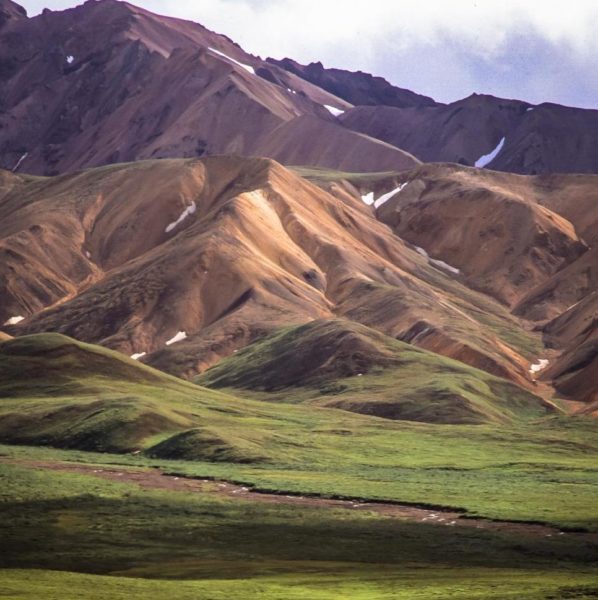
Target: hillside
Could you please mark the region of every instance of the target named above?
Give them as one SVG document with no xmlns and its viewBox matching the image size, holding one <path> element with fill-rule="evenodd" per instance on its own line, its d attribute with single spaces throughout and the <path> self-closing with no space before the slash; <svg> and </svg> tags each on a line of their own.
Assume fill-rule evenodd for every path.
<svg viewBox="0 0 598 600">
<path fill-rule="evenodd" d="M 496 170 L 531 175 L 557 173 L 598 173 L 598 111 L 568 107 L 547 103 L 534 106 L 522 101 L 508 100 L 480 94 L 474 94 L 469 97 L 447 105 L 419 106 L 357 106 L 341 116 L 342 124 L 351 129 L 382 140 L 406 150 L 424 162 L 452 162 L 474 167 L 478 165 Z"/>
<path fill-rule="evenodd" d="M 303 326 L 286 329 L 248 347 L 209 370 L 196 380 L 199 384 L 215 388 L 226 388 L 264 392 L 263 399 L 301 402 L 387 418 L 439 423 L 504 423 L 558 412 L 556 407 L 510 383 L 459 363 L 416 348 L 357 324 L 339 320 L 313 321 Z"/>
<path fill-rule="evenodd" d="M 468 289 L 452 272 L 439 269 L 375 218 L 373 211 L 348 192 L 340 199 L 270 160 L 211 157 L 203 159 L 149 161 L 103 168 L 48 179 L 6 174 L 7 187 L 0 199 L 0 250 L 4 259 L 0 264 L 0 320 L 6 333 L 17 334 L 57 331 L 85 342 L 99 343 L 177 375 L 192 376 L 274 329 L 338 315 L 527 386 L 534 386 L 527 369 L 541 351 L 540 335 L 525 331 L 520 321 L 492 299 Z"/>
<path fill-rule="evenodd" d="M 574 176 L 553 182 L 552 190 L 546 190 L 541 179 L 472 169 L 455 165 L 426 165 L 403 176 L 404 189 L 377 209 L 378 218 L 393 228 L 399 236 L 421 248 L 432 257 L 441 260 L 459 270 L 469 285 L 493 296 L 508 306 L 514 308 L 560 272 L 578 260 L 583 261 L 589 252 L 588 246 L 572 222 L 547 207 L 552 196 L 568 197 L 570 206 L 582 199 L 584 203 L 598 205 L 598 181 L 593 175 L 586 178 L 594 185 L 580 188 Z M 527 310 L 519 309 L 517 313 L 537 320 L 565 309 L 555 297 L 555 307 L 546 306 L 543 314 L 534 301 Z M 579 288 L 569 288 L 569 297 L 579 301 L 586 292 L 586 286 L 579 280 Z M 576 279 L 569 277 L 570 286 Z"/>
<path fill-rule="evenodd" d="M 191 22 L 156 15 L 127 3 L 114 0 L 90 1 L 78 7 L 60 12 L 45 11 L 36 17 L 11 19 L 0 34 L 0 167 L 14 171 L 45 175 L 69 172 L 81 168 L 143 159 L 193 157 L 226 153 L 258 156 L 352 170 L 365 169 L 358 157 L 346 158 L 347 149 L 356 143 L 371 162 L 368 170 L 378 170 L 377 161 L 398 170 L 416 165 L 419 161 L 399 149 L 341 127 L 336 117 L 352 105 L 299 77 L 247 53 L 229 39 Z M 301 123 L 308 117 L 325 129 L 320 135 L 302 128 Z M 276 136 L 276 146 L 272 147 L 272 136 Z"/>
</svg>

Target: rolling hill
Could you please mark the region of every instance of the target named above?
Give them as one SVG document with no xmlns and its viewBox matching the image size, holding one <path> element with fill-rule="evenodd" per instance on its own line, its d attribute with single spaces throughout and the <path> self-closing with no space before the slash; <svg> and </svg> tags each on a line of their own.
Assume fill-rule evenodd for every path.
<svg viewBox="0 0 598 600">
<path fill-rule="evenodd" d="M 301 402 L 387 418 L 438 423 L 505 423 L 557 413 L 558 408 L 511 383 L 388 337 L 364 326 L 341 320 L 326 320 L 286 329 L 248 347 L 221 362 L 195 380 L 208 387 L 265 392 L 257 397 L 274 401 Z"/>
</svg>

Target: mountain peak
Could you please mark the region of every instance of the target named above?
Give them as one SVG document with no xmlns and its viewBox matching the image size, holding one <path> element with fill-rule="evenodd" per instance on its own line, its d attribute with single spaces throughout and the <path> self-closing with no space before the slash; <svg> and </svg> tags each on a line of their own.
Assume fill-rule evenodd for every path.
<svg viewBox="0 0 598 600">
<path fill-rule="evenodd" d="M 0 0 L 0 30 L 9 22 L 27 18 L 27 12 L 25 8 L 16 3 L 11 0 Z"/>
</svg>

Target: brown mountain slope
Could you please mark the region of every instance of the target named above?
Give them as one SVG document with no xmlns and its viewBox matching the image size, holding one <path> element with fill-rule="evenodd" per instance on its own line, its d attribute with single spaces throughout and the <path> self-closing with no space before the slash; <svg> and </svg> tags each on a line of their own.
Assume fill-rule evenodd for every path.
<svg viewBox="0 0 598 600">
<path fill-rule="evenodd" d="M 539 337 L 522 331 L 521 323 L 493 301 L 464 287 L 457 278 L 434 267 L 381 223 L 361 200 L 348 196 L 340 200 L 270 160 L 214 157 L 203 159 L 149 161 L 102 168 L 50 179 L 4 174 L 9 184 L 0 200 L 0 318 L 9 333 L 58 331 L 84 341 L 97 342 L 132 355 L 146 353 L 148 362 L 175 373 L 192 375 L 274 328 L 339 315 L 525 385 L 532 385 L 526 369 L 539 350 Z"/>
<path fill-rule="evenodd" d="M 544 326 L 544 336 L 546 343 L 562 350 L 562 354 L 541 374 L 544 379 L 552 380 L 557 390 L 569 398 L 584 402 L 586 406 L 576 409 L 581 414 L 598 414 L 598 291 L 595 289 L 584 298 Z M 598 263 L 594 261 L 594 269 Z"/>
<path fill-rule="evenodd" d="M 24 8 L 10 0 L 0 0 L 0 30 L 9 22 L 22 19 L 27 17 L 27 13 Z"/>
<path fill-rule="evenodd" d="M 491 295 L 511 307 L 587 251 L 587 246 L 580 240 L 574 227 L 569 221 L 537 203 L 533 179 L 507 174 L 503 174 L 452 165 L 426 165 L 401 177 L 405 185 L 401 191 L 377 209 L 378 217 L 393 228 L 401 237 L 421 248 L 434 259 L 439 260 L 459 270 L 468 284 Z"/>
<path fill-rule="evenodd" d="M 423 166 L 412 172 L 374 176 L 350 176 L 343 182 L 334 182 L 315 170 L 310 176 L 340 198 L 344 194 L 380 198 L 391 189 L 395 195 L 377 207 L 377 216 L 393 227 L 401 237 L 409 241 L 434 265 L 446 271 L 452 269 L 460 280 L 505 302 L 515 314 L 536 322 L 548 322 L 543 329 L 545 344 L 561 353 L 552 353 L 548 369 L 541 370 L 541 379 L 553 380 L 559 392 L 569 398 L 581 399 L 589 404 L 585 411 L 593 412 L 593 399 L 598 390 L 594 374 L 596 357 L 598 269 L 597 239 L 598 183 L 595 176 L 569 175 L 528 177 L 442 164 Z"/>
<path fill-rule="evenodd" d="M 194 23 L 162 17 L 117 0 L 101 0 L 60 12 L 47 11 L 37 17 L 13 21 L 0 32 L 0 166 L 10 170 L 39 174 L 57 174 L 85 167 L 149 158 L 188 157 L 226 153 L 272 157 L 284 160 L 286 155 L 303 164 L 317 164 L 318 157 L 325 156 L 324 165 L 333 168 L 346 163 L 345 156 L 353 145 L 398 170 L 418 164 L 413 157 L 377 140 L 368 140 L 340 126 L 335 115 L 352 105 L 292 74 L 250 55 L 228 39 Z M 320 123 L 325 135 L 314 135 L 314 131 L 292 123 L 305 115 Z M 273 134 L 277 140 L 275 149 L 271 147 Z"/>
<path fill-rule="evenodd" d="M 267 62 L 280 67 L 318 86 L 356 106 L 365 105 L 375 105 L 394 106 L 403 108 L 413 106 L 433 106 L 437 103 L 431 98 L 392 85 L 381 77 L 376 77 L 364 72 L 351 72 L 346 70 L 330 68 L 326 69 L 320 62 L 302 65 L 289 58 L 278 60 L 271 58 L 266 58 Z"/>
<path fill-rule="evenodd" d="M 476 94 L 448 105 L 424 106 L 402 108 L 383 106 L 359 106 L 346 112 L 340 119 L 346 127 L 385 141 L 406 150 L 425 162 L 453 162 L 473 166 L 484 156 L 495 155 L 485 163 L 492 169 L 524 174 L 563 173 L 598 173 L 598 111 L 572 108 L 551 104 L 544 104 L 534 107 L 525 102 L 501 99 L 490 96 Z"/>
</svg>

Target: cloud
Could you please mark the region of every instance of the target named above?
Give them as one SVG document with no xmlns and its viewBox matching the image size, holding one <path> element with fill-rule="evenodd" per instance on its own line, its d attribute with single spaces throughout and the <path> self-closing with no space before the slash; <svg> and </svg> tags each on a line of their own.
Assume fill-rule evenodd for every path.
<svg viewBox="0 0 598 600">
<path fill-rule="evenodd" d="M 590 105 L 595 103 L 598 82 L 592 65 L 598 57 L 598 39 L 593 30 L 598 18 L 598 4 L 593 0 L 570 0 L 565 4 L 534 0 L 428 0 L 424 2 L 398 2 L 394 0 L 374 0 L 340 3 L 336 0 L 164 0 L 137 0 L 137 4 L 152 11 L 197 21 L 214 30 L 226 34 L 254 54 L 277 57 L 290 56 L 302 62 L 322 61 L 326 66 L 363 70 L 384 76 L 398 85 L 448 101 L 462 97 L 474 91 L 520 97 L 536 102 L 548 100 Z M 57 9 L 76 4 L 71 0 L 28 0 L 23 3 L 33 15 L 45 5 Z M 565 89 L 557 77 L 561 77 L 579 90 Z"/>
</svg>

